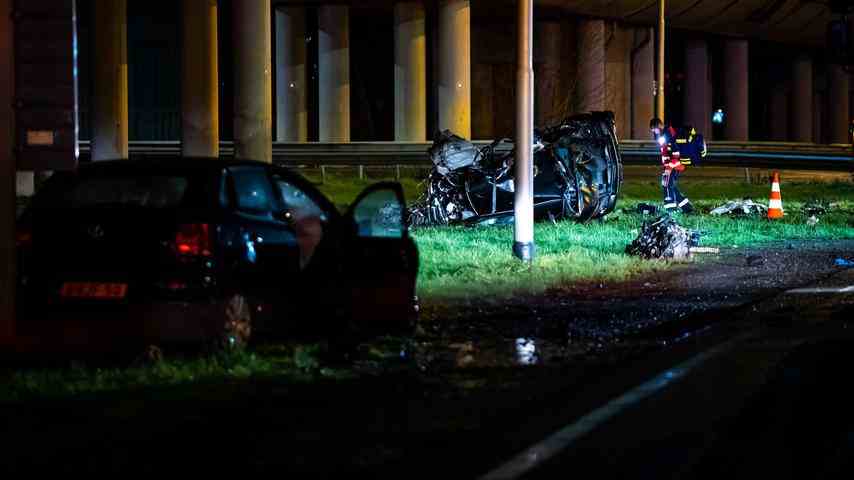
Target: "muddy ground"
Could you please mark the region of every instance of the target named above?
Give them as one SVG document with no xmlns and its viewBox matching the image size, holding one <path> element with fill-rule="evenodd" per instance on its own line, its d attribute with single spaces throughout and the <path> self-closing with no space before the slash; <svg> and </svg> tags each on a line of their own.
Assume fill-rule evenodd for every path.
<svg viewBox="0 0 854 480">
<path fill-rule="evenodd" d="M 785 242 L 756 249 L 723 248 L 720 255 L 699 255 L 695 262 L 623 283 L 573 285 L 535 297 L 454 305 L 442 318 L 423 323 L 415 339 L 383 341 L 364 349 L 385 352 L 385 357 L 356 358 L 356 380 L 326 380 L 304 385 L 275 381 L 236 381 L 226 384 L 198 385 L 1 405 L 0 423 L 3 447 L 0 470 L 65 472 L 204 473 L 288 472 L 302 476 L 339 476 L 359 473 L 375 477 L 472 477 L 482 473 L 561 426 L 693 352 L 759 320 L 751 310 L 762 301 L 785 290 L 813 284 L 841 272 L 834 259 L 854 256 L 854 241 Z"/>
</svg>

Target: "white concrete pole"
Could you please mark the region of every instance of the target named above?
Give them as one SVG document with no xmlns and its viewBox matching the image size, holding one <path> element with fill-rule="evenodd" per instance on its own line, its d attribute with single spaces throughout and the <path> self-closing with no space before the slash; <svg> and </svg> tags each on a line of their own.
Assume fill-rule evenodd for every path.
<svg viewBox="0 0 854 480">
<path fill-rule="evenodd" d="M 395 85 L 395 141 L 422 142 L 426 140 L 426 56 L 425 11 L 421 2 L 396 3 L 394 8 L 395 42 L 394 46 L 395 58 L 394 73 Z"/>
<path fill-rule="evenodd" d="M 438 102 L 439 130 L 448 129 L 465 138 L 471 139 L 471 104 L 470 9 L 470 0 L 439 0 L 438 50 L 439 63 L 438 74 Z"/>
<path fill-rule="evenodd" d="M 290 142 L 308 142 L 307 71 L 306 64 L 307 52 L 305 34 L 306 17 L 304 7 L 284 7 L 276 10 L 276 107 L 277 112 L 276 137 L 277 141 Z"/>
<path fill-rule="evenodd" d="M 522 261 L 531 262 L 535 255 L 533 213 L 533 155 L 532 151 L 534 106 L 533 92 L 534 80 L 532 46 L 533 48 L 533 0 L 518 0 L 517 90 L 516 100 L 517 104 L 516 123 L 515 160 L 516 166 L 514 212 L 515 210 L 513 254 Z"/>
<path fill-rule="evenodd" d="M 658 50 L 656 90 L 656 114 L 659 119 L 665 122 L 665 79 L 666 27 L 665 10 L 666 12 L 666 0 L 659 0 L 658 46 Z"/>
<path fill-rule="evenodd" d="M 325 5 L 318 8 L 319 37 L 319 138 L 321 142 L 350 142 L 350 77 L 349 64 L 350 60 L 349 37 L 349 7 L 342 5 Z"/>
</svg>

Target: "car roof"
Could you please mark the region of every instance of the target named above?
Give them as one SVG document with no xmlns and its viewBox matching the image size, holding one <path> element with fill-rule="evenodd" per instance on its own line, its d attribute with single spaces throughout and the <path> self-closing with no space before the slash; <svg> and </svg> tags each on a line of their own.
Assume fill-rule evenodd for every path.
<svg viewBox="0 0 854 480">
<path fill-rule="evenodd" d="M 252 160 L 225 159 L 214 157 L 187 157 L 176 155 L 174 156 L 161 156 L 144 158 L 116 159 L 82 162 L 78 164 L 78 169 L 81 173 L 94 170 L 108 169 L 159 170 L 190 170 L 207 171 L 236 166 L 270 166 L 271 164 L 264 162 Z"/>
</svg>

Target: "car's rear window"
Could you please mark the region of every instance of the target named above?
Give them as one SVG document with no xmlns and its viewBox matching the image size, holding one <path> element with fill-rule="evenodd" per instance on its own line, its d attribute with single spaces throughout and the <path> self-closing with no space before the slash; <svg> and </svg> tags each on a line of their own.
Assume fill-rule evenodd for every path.
<svg viewBox="0 0 854 480">
<path fill-rule="evenodd" d="M 40 195 L 40 206 L 54 208 L 125 207 L 160 208 L 175 208 L 183 203 L 191 180 L 187 176 L 175 174 L 140 175 L 135 176 L 130 173 L 116 173 L 80 177 L 74 176 L 58 178 L 50 185 L 45 185 L 44 195 Z"/>
<path fill-rule="evenodd" d="M 159 176 L 134 178 L 109 176 L 82 179 L 68 192 L 66 197 L 70 208 L 80 208 L 107 205 L 155 208 L 170 208 L 178 206 L 181 202 L 185 194 L 189 182 L 187 178 L 179 176 Z"/>
</svg>

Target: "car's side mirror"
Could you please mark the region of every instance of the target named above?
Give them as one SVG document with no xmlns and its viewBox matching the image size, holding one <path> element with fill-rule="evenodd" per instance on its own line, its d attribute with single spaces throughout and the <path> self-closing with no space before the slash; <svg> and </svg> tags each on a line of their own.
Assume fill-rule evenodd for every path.
<svg viewBox="0 0 854 480">
<path fill-rule="evenodd" d="M 355 223 L 356 233 L 359 237 L 370 238 L 403 238 L 408 234 L 404 217 L 404 203 L 402 191 L 398 183 L 382 182 L 371 186 L 361 193 L 348 212 L 348 217 Z"/>
</svg>

